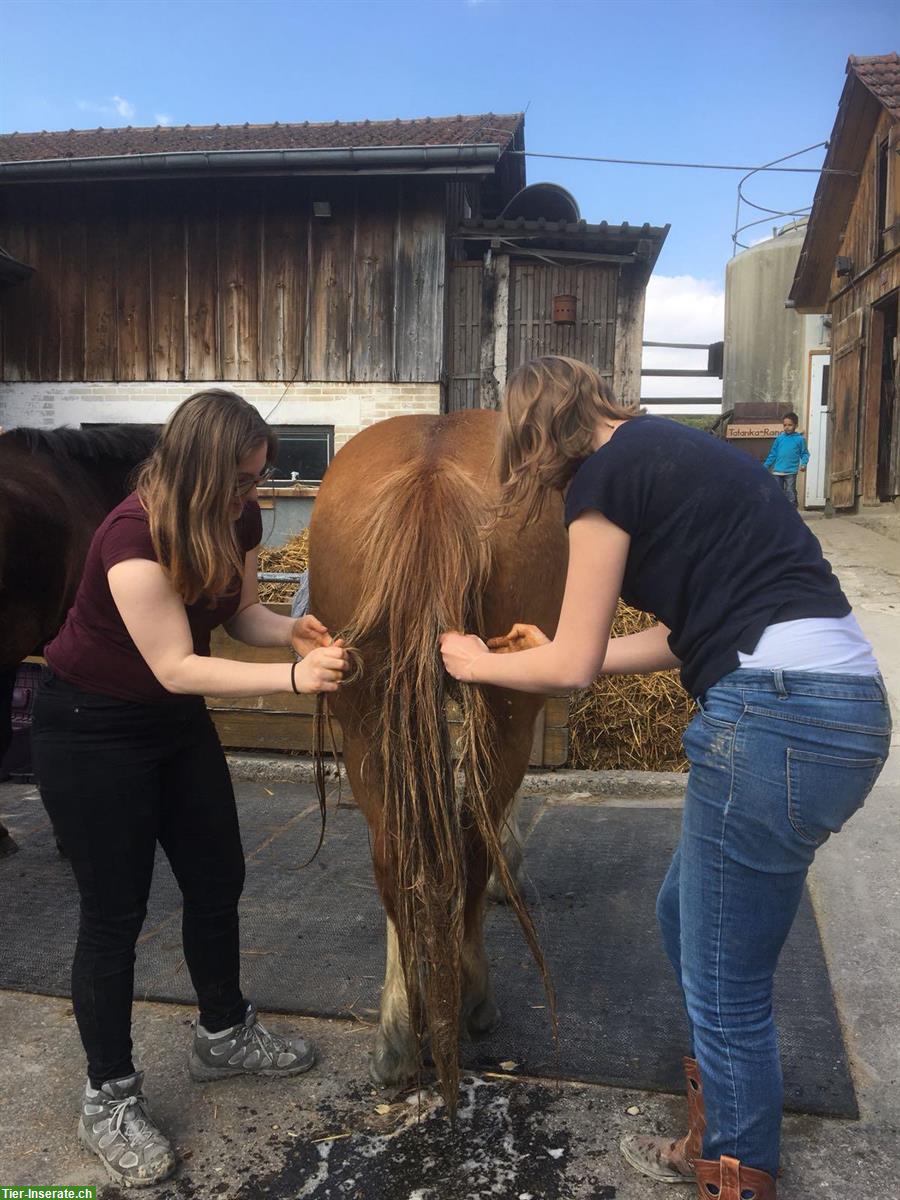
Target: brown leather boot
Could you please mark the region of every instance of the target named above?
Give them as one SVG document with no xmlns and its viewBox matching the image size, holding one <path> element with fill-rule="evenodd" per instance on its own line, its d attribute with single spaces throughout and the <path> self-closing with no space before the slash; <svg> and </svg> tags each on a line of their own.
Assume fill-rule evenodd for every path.
<svg viewBox="0 0 900 1200">
<path fill-rule="evenodd" d="M 620 1148 L 626 1160 L 637 1170 L 657 1182 L 690 1184 L 695 1181 L 694 1163 L 702 1151 L 702 1140 L 706 1125 L 701 1076 L 696 1059 L 684 1057 L 682 1061 L 686 1083 L 688 1106 L 688 1133 L 680 1139 L 675 1140 L 647 1135 L 625 1135 L 620 1142 Z"/>
<path fill-rule="evenodd" d="M 774 1179 L 765 1172 L 743 1166 L 739 1160 L 724 1155 L 718 1161 L 696 1160 L 695 1165 L 699 1200 L 776 1200 L 776 1184 Z"/>
</svg>

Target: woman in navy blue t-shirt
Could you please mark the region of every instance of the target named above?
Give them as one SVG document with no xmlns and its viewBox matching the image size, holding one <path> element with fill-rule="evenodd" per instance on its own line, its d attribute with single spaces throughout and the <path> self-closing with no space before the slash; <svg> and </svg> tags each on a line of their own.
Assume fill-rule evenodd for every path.
<svg viewBox="0 0 900 1200">
<path fill-rule="evenodd" d="M 447 632 L 440 643 L 448 672 L 459 680 L 545 693 L 586 687 L 598 674 L 638 674 L 676 667 L 700 710 L 683 737 L 690 765 L 681 840 L 656 904 L 664 943 L 684 994 L 692 1038 L 691 1055 L 684 1060 L 689 1102 L 689 1132 L 679 1140 L 628 1136 L 621 1147 L 631 1165 L 659 1182 L 697 1182 L 699 1196 L 774 1198 L 780 1151 L 782 1080 L 772 1008 L 772 978 L 817 848 L 861 806 L 888 756 L 891 717 L 878 665 L 814 536 L 758 462 L 707 434 L 621 406 L 595 370 L 573 359 L 545 356 L 520 366 L 508 379 L 499 461 L 504 500 L 534 518 L 549 491 L 565 491 L 570 550 L 566 589 L 555 638 L 522 624 L 488 646 L 475 636 Z M 658 625 L 635 635 L 609 637 L 619 596 L 658 617 Z M 494 654 L 489 649 L 522 650 L 519 654 Z"/>
</svg>

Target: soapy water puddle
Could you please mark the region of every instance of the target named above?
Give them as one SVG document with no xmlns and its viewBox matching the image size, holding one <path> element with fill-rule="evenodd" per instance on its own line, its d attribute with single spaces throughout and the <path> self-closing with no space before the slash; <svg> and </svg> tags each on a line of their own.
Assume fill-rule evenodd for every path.
<svg viewBox="0 0 900 1200">
<path fill-rule="evenodd" d="M 158 1193 L 159 1200 L 200 1200 L 204 1197 L 238 1195 L 243 1200 L 462 1200 L 569 1200 L 574 1183 L 591 1185 L 592 1197 L 613 1200 L 617 1191 L 580 1171 L 574 1177 L 572 1136 L 565 1129 L 549 1129 L 546 1117 L 559 1095 L 553 1087 L 522 1082 L 509 1087 L 472 1075 L 462 1077 L 456 1127 L 447 1120 L 440 1095 L 426 1089 L 394 1103 L 377 1105 L 361 1123 L 357 1106 L 343 1113 L 334 1108 L 320 1110 L 322 1125 L 336 1130 L 318 1137 L 269 1135 L 263 1156 L 245 1155 L 239 1181 L 228 1170 L 216 1180 L 203 1179 L 189 1169 Z M 113 1200 L 112 1189 L 103 1189 L 102 1200 Z"/>
</svg>

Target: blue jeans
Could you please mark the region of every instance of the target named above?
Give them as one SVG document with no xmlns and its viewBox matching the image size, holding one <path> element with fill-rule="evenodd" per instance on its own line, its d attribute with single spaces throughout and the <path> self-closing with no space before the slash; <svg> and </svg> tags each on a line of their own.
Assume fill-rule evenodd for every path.
<svg viewBox="0 0 900 1200">
<path fill-rule="evenodd" d="M 794 507 L 798 509 L 797 478 L 796 474 L 775 475 L 775 477 L 780 485 L 782 490 L 787 498 Z"/>
<path fill-rule="evenodd" d="M 796 914 L 808 870 L 817 849 L 862 805 L 888 757 L 891 714 L 881 678 L 806 672 L 735 670 L 707 691 L 683 739 L 690 766 L 681 840 L 656 903 L 665 947 L 680 982 L 703 1081 L 707 1120 L 702 1157 L 713 1161 L 726 1154 L 774 1176 L 778 1171 L 783 1090 L 772 1004 L 773 979 L 778 957 Z"/>
</svg>

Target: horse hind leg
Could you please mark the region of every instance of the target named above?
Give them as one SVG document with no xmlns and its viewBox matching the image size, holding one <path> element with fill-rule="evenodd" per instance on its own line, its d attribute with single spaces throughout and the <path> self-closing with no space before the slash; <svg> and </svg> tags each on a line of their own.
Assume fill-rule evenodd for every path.
<svg viewBox="0 0 900 1200">
<path fill-rule="evenodd" d="M 379 1023 L 369 1061 L 369 1073 L 374 1082 L 381 1086 L 401 1085 L 415 1076 L 418 1062 L 416 1040 L 410 1025 L 408 1003 L 395 927 L 389 917 L 387 923 L 387 964 L 381 1001 Z M 485 1037 L 496 1029 L 500 1021 L 500 1014 L 494 999 L 487 958 L 483 940 L 483 901 L 466 934 L 462 949 L 462 974 L 463 996 L 461 1019 L 462 1028 L 473 1041 Z"/>
<path fill-rule="evenodd" d="M 521 884 L 521 877 L 523 857 L 523 840 L 519 816 L 519 802 L 518 797 L 513 803 L 503 824 L 501 835 L 501 851 L 511 878 L 518 888 Z M 506 891 L 495 867 L 489 877 L 486 893 L 489 900 L 498 903 L 505 903 L 509 900 Z"/>
<path fill-rule="evenodd" d="M 483 936 L 484 904 L 483 898 L 478 903 L 473 919 L 468 924 L 462 948 L 462 976 L 463 982 L 462 1027 L 472 1040 L 483 1038 L 492 1033 L 500 1023 L 501 1017 L 495 1001 Z"/>
<path fill-rule="evenodd" d="M 387 1086 L 405 1083 L 416 1074 L 418 1059 L 415 1035 L 411 1029 L 408 1002 L 396 930 L 393 921 L 387 917 L 387 954 L 385 978 L 381 999 L 379 1021 L 369 1061 L 369 1073 L 374 1082 L 382 1086 Z"/>
</svg>

